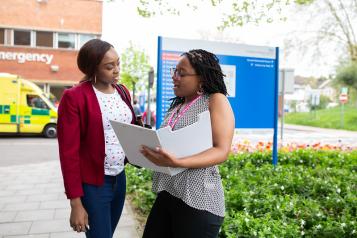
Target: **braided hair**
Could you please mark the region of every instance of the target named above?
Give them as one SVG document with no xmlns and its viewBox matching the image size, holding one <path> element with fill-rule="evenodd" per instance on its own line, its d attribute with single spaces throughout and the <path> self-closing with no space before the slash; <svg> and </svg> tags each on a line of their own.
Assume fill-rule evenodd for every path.
<svg viewBox="0 0 357 238">
<path fill-rule="evenodd" d="M 227 96 L 227 90 L 224 81 L 224 77 L 225 77 L 219 64 L 219 60 L 215 54 L 209 52 L 202 49 L 195 49 L 184 53 L 180 56 L 186 56 L 197 74 L 199 75 L 201 79 L 202 89 L 205 94 L 221 93 Z M 184 102 L 184 98 L 176 96 L 176 97 L 172 98 L 172 102 L 170 106 L 169 110 Z"/>
</svg>

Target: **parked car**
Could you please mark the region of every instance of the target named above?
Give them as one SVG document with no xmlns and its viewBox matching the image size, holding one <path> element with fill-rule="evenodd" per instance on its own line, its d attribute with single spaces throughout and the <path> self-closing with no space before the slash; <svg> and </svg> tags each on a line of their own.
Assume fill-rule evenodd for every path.
<svg viewBox="0 0 357 238">
<path fill-rule="evenodd" d="M 147 111 L 145 111 L 142 115 L 142 120 L 145 124 L 149 124 L 153 127 L 155 127 L 156 123 L 156 116 L 155 111 L 151 111 L 150 118 L 150 123 L 148 123 L 146 122 L 147 118 Z"/>
</svg>

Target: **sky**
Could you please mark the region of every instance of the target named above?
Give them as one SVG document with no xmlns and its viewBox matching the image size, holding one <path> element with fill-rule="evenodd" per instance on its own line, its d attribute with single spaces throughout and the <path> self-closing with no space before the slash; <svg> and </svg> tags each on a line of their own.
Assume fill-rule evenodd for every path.
<svg viewBox="0 0 357 238">
<path fill-rule="evenodd" d="M 326 51 L 324 56 L 317 60 L 312 58 L 311 54 L 301 55 L 299 49 L 291 48 L 287 48 L 287 42 L 293 41 L 293 34 L 301 38 L 305 36 L 294 32 L 305 27 L 303 21 L 299 20 L 302 16 L 290 14 L 288 20 L 284 22 L 278 22 L 255 25 L 247 24 L 242 27 L 229 28 L 221 32 L 217 30 L 217 26 L 221 23 L 222 12 L 227 11 L 227 5 L 220 8 L 214 8 L 207 5 L 194 12 L 188 9 L 179 16 L 172 16 L 168 15 L 145 18 L 139 16 L 136 10 L 136 1 L 129 1 L 117 0 L 113 2 L 104 2 L 103 9 L 103 30 L 102 39 L 107 41 L 114 45 L 119 54 L 132 42 L 134 46 L 142 50 L 148 54 L 150 60 L 150 64 L 156 68 L 157 62 L 157 37 L 160 36 L 176 38 L 206 40 L 210 40 L 243 44 L 277 47 L 280 47 L 280 58 L 279 67 L 294 69 L 296 75 L 308 77 L 310 76 L 317 77 L 333 74 L 338 61 L 335 55 L 331 52 Z"/>
</svg>

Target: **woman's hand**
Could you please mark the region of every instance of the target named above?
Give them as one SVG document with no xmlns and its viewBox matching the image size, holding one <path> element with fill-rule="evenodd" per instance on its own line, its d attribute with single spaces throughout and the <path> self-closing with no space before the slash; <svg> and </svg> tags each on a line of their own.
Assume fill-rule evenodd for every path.
<svg viewBox="0 0 357 238">
<path fill-rule="evenodd" d="M 73 230 L 79 232 L 86 232 L 88 227 L 88 215 L 81 202 L 80 198 L 74 198 L 76 199 L 71 199 L 70 206 L 71 204 L 70 224 Z"/>
<path fill-rule="evenodd" d="M 155 150 L 151 149 L 148 147 L 143 145 L 141 150 L 140 151 L 144 156 L 156 165 L 158 166 L 171 167 L 181 167 L 179 162 L 181 161 L 175 157 L 161 148 L 157 147 Z"/>
</svg>

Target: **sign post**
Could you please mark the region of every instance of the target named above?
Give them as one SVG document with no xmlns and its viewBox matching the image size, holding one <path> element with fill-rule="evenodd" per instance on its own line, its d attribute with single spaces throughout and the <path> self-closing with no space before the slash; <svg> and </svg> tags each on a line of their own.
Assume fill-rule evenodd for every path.
<svg viewBox="0 0 357 238">
<path fill-rule="evenodd" d="M 341 128 L 344 128 L 344 103 L 345 105 L 348 101 L 348 89 L 347 87 L 343 87 L 342 89 L 341 87 L 341 94 L 339 95 L 339 99 L 341 106 L 340 120 L 340 124 Z"/>
<path fill-rule="evenodd" d="M 151 111 L 150 107 L 151 95 L 150 97 L 151 91 L 150 93 L 152 86 L 153 88 L 154 78 L 154 70 L 152 66 L 150 70 L 148 73 L 148 90 L 147 109 L 146 124 L 151 125 Z"/>
<path fill-rule="evenodd" d="M 285 104 L 284 95 L 285 97 L 285 72 L 283 71 L 281 79 L 282 88 L 281 91 L 282 109 L 281 118 L 281 128 L 280 133 L 281 131 L 280 140 L 281 138 L 281 143 L 283 143 L 283 136 L 284 122 Z"/>
<path fill-rule="evenodd" d="M 311 107 L 314 119 L 316 119 L 317 110 L 316 110 L 318 105 L 320 104 L 320 91 L 318 90 L 312 90 L 311 95 Z"/>
<path fill-rule="evenodd" d="M 280 139 L 282 145 L 283 143 L 284 123 L 285 107 L 285 93 L 293 93 L 294 91 L 294 70 L 292 69 L 280 69 L 279 72 L 279 95 L 281 96 L 281 100 L 282 110 L 280 118 L 281 125 L 280 130 Z"/>
</svg>

